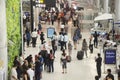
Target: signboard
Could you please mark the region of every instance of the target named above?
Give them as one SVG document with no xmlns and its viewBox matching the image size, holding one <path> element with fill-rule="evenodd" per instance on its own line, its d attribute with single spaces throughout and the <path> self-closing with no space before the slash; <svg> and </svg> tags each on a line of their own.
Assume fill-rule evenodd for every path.
<svg viewBox="0 0 120 80">
<path fill-rule="evenodd" d="M 47 28 L 47 36 L 48 38 L 52 38 L 53 34 L 54 34 L 55 28 Z"/>
<path fill-rule="evenodd" d="M 40 3 L 44 3 L 44 0 L 40 0 Z"/>
<path fill-rule="evenodd" d="M 105 52 L 105 64 L 116 64 L 116 50 L 114 49 L 106 49 Z"/>
</svg>

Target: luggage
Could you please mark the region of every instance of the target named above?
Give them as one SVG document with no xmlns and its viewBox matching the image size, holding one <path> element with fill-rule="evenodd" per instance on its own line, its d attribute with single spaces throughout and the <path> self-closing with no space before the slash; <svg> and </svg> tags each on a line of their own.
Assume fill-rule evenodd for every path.
<svg viewBox="0 0 120 80">
<path fill-rule="evenodd" d="M 77 54 L 77 58 L 78 60 L 82 60 L 84 55 L 84 53 L 81 49 L 81 51 L 78 51 Z"/>
<path fill-rule="evenodd" d="M 71 56 L 67 56 L 66 59 L 67 57 L 67 62 L 71 62 Z"/>
</svg>

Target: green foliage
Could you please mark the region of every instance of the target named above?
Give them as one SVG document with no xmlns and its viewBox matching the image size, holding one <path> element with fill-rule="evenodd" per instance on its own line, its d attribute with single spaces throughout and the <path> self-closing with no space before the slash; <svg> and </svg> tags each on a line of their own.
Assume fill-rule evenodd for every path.
<svg viewBox="0 0 120 80">
<path fill-rule="evenodd" d="M 6 10 L 7 24 L 7 37 L 8 41 L 7 39 L 8 43 L 8 59 L 9 57 L 8 61 L 9 59 L 8 66 L 9 71 L 10 70 L 13 64 L 14 57 L 19 54 L 20 51 L 21 41 L 20 26 L 20 0 L 7 0 L 6 3 Z"/>
</svg>

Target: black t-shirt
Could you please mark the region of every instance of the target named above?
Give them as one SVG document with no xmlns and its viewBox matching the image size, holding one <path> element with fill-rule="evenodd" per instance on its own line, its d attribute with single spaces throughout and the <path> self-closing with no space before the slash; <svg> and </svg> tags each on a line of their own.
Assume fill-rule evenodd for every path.
<svg viewBox="0 0 120 80">
<path fill-rule="evenodd" d="M 103 58 L 99 57 L 96 59 L 96 63 L 98 64 L 95 65 L 100 66 L 101 66 L 102 59 Z"/>
<path fill-rule="evenodd" d="M 120 68 L 117 73 L 118 75 L 119 78 L 120 76 Z"/>
<path fill-rule="evenodd" d="M 106 76 L 106 80 L 107 80 L 107 78 L 109 78 L 113 80 L 114 80 L 114 76 L 111 74 L 109 74 Z"/>
</svg>

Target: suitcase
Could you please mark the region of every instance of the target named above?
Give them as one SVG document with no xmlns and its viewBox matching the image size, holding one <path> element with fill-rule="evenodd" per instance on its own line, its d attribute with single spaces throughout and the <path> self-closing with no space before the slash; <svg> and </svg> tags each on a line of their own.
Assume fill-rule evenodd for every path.
<svg viewBox="0 0 120 80">
<path fill-rule="evenodd" d="M 71 56 L 67 56 L 66 59 L 67 57 L 67 62 L 71 62 Z"/>
<path fill-rule="evenodd" d="M 77 58 L 78 60 L 82 60 L 84 55 L 84 53 L 81 49 L 81 51 L 78 51 L 77 54 Z"/>
</svg>

